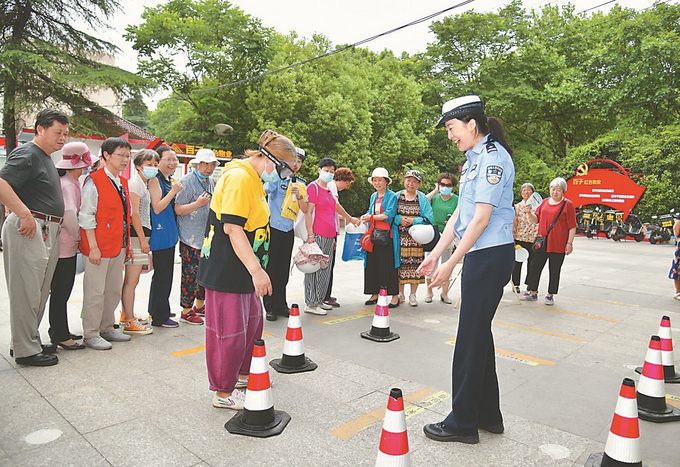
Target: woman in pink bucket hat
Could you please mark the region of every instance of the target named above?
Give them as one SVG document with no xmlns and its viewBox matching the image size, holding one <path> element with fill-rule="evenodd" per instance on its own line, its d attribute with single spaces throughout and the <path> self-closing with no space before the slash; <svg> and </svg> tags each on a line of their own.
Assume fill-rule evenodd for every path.
<svg viewBox="0 0 680 467">
<path fill-rule="evenodd" d="M 74 340 L 83 338 L 82 336 L 71 334 L 68 325 L 67 304 L 74 284 L 79 237 L 78 215 L 81 202 L 81 186 L 78 180 L 84 169 L 91 165 L 91 156 L 88 146 L 82 142 L 71 142 L 64 145 L 62 149 L 62 160 L 56 164 L 60 177 L 61 187 L 64 199 L 64 215 L 59 236 L 60 250 L 58 262 L 52 279 L 49 306 L 49 317 L 50 327 L 48 331 L 52 344 L 56 344 L 66 350 L 77 350 L 86 348 Z"/>
</svg>

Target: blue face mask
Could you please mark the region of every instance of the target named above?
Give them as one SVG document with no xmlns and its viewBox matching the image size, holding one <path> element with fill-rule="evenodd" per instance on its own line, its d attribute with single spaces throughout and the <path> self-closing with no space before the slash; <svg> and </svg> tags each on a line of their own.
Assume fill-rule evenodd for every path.
<svg viewBox="0 0 680 467">
<path fill-rule="evenodd" d="M 334 178 L 334 174 L 329 172 L 321 172 L 319 177 L 322 182 L 327 183 L 331 182 Z"/>
<path fill-rule="evenodd" d="M 276 170 L 276 166 L 275 165 L 271 173 L 267 173 L 266 169 L 266 165 L 265 168 L 260 176 L 263 182 L 267 183 L 270 182 L 275 182 L 279 180 L 280 180 L 280 178 Z"/>
<path fill-rule="evenodd" d="M 155 167 L 144 166 L 143 168 L 142 166 L 142 175 L 148 180 L 153 178 L 156 177 L 159 168 Z"/>
<path fill-rule="evenodd" d="M 452 194 L 452 187 L 441 187 L 440 186 L 439 191 L 442 196 L 448 196 Z"/>
<path fill-rule="evenodd" d="M 210 177 L 208 176 L 210 175 L 203 175 L 199 170 L 195 170 L 197 171 L 195 172 L 199 178 L 204 180 Z"/>
</svg>

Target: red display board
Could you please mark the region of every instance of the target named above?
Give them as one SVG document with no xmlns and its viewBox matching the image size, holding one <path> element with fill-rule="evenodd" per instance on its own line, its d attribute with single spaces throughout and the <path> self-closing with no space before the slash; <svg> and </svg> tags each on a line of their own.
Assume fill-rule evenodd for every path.
<svg viewBox="0 0 680 467">
<path fill-rule="evenodd" d="M 602 205 L 624 212 L 624 220 L 635 206 L 647 187 L 639 185 L 630 177 L 629 170 L 624 168 L 616 162 L 606 159 L 596 159 L 583 164 L 576 169 L 576 174 L 567 181 L 567 197 L 578 207 L 591 204 Z M 590 164 L 601 162 L 611 164 L 614 168 L 590 168 Z"/>
</svg>

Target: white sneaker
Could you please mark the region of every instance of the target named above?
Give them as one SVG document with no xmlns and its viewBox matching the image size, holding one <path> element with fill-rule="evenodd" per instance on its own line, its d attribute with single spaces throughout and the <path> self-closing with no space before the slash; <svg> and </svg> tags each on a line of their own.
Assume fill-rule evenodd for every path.
<svg viewBox="0 0 680 467">
<path fill-rule="evenodd" d="M 327 311 L 324 309 L 319 309 L 316 307 L 305 306 L 305 308 L 304 312 L 307 313 L 317 315 L 327 315 Z"/>
<path fill-rule="evenodd" d="M 249 376 L 247 376 L 244 378 L 239 377 L 238 381 L 235 386 L 235 388 L 240 389 L 246 389 L 248 384 Z"/>
<path fill-rule="evenodd" d="M 84 345 L 95 350 L 109 350 L 112 348 L 112 344 L 100 336 L 90 338 L 84 338 L 83 343 Z"/>
<path fill-rule="evenodd" d="M 409 297 L 409 305 L 413 307 L 418 306 L 418 303 L 416 298 L 416 294 L 410 294 Z"/>
<path fill-rule="evenodd" d="M 243 410 L 244 406 L 245 398 L 245 391 L 241 391 L 238 389 L 234 389 L 231 395 L 227 397 L 221 397 L 217 395 L 217 391 L 214 395 L 212 402 L 213 407 L 220 408 L 226 408 L 234 410 Z"/>
<path fill-rule="evenodd" d="M 324 310 L 332 310 L 332 305 L 327 304 L 323 302 L 321 302 L 318 306 Z"/>
<path fill-rule="evenodd" d="M 398 296 L 401 303 L 405 302 L 405 297 L 404 293 L 400 292 L 399 292 Z"/>
<path fill-rule="evenodd" d="M 131 336 L 117 330 L 105 333 L 101 333 L 101 337 L 106 340 L 110 342 L 125 342 L 131 340 Z"/>
</svg>

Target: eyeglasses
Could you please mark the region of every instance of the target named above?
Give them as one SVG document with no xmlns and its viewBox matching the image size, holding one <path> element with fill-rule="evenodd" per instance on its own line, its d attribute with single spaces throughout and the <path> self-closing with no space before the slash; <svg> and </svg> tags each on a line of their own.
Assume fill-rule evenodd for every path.
<svg viewBox="0 0 680 467">
<path fill-rule="evenodd" d="M 130 154 L 123 154 L 114 152 L 114 153 L 111 154 L 114 155 L 121 157 L 121 158 L 130 159 L 132 158 L 132 155 Z"/>
<path fill-rule="evenodd" d="M 294 174 L 294 171 L 285 163 L 281 161 L 276 158 L 263 147 L 259 147 L 261 153 L 262 152 L 268 159 L 274 163 L 276 170 L 278 174 L 281 179 L 285 179 Z"/>
<path fill-rule="evenodd" d="M 443 183 L 439 183 L 439 186 L 444 187 L 453 187 L 453 184 Z"/>
</svg>

